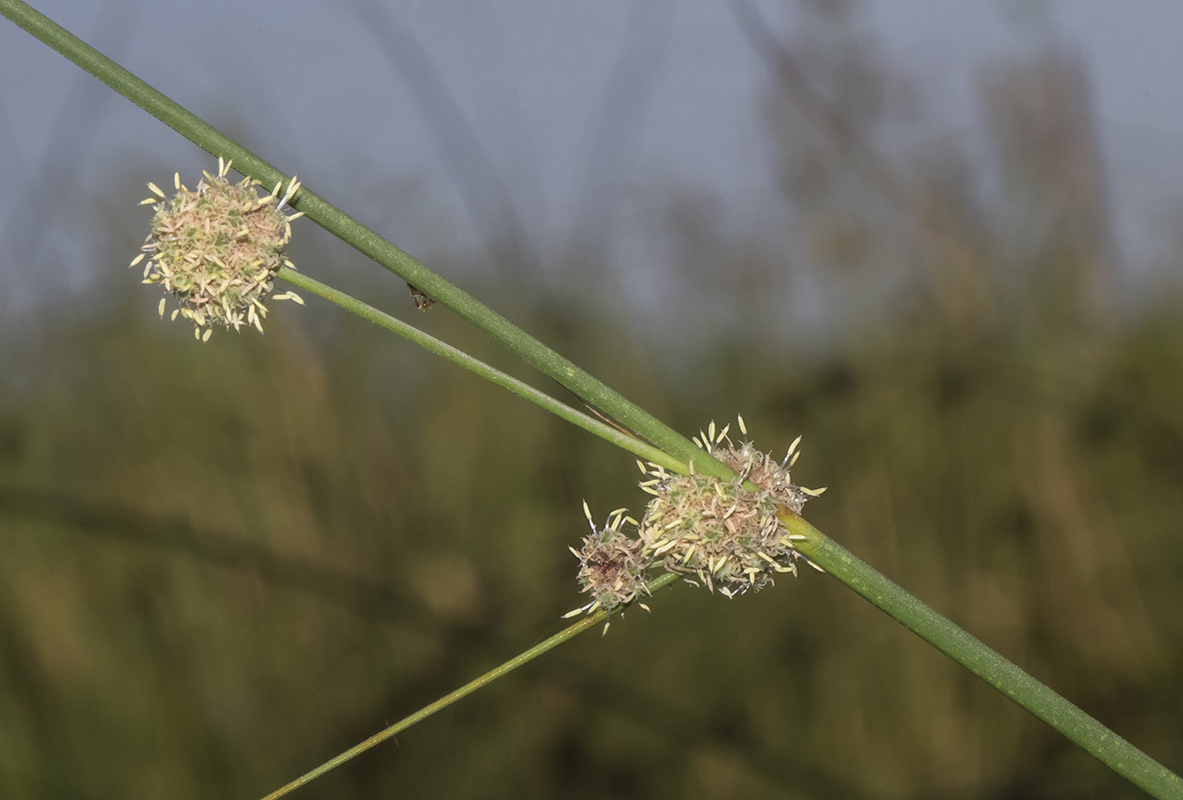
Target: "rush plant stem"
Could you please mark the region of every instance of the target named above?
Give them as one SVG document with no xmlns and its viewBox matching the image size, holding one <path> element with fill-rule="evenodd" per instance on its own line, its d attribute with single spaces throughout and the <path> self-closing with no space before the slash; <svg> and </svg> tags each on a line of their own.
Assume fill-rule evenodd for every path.
<svg viewBox="0 0 1183 800">
<path fill-rule="evenodd" d="M 786 510 L 778 516 L 794 538 L 794 545 L 803 554 L 857 593 L 1009 698 L 1094 756 L 1107 766 L 1156 798 L 1175 800 L 1183 797 L 1183 780 L 1048 687 L 924 603 L 816 529 L 802 517 Z"/>
<path fill-rule="evenodd" d="M 412 341 L 432 352 L 481 376 L 495 384 L 536 404 L 569 422 L 622 448 L 644 459 L 681 473 L 688 471 L 686 463 L 678 461 L 662 451 L 590 416 L 434 337 L 365 303 L 308 276 L 287 267 L 282 267 L 275 276 L 307 292 L 321 297 L 363 318 Z"/>
<path fill-rule="evenodd" d="M 378 733 L 264 797 L 263 800 L 275 800 L 306 784 L 457 701 L 552 649 L 556 646 L 597 625 L 608 617 L 608 611 L 601 610 L 582 619 L 560 632 L 440 699 Z M 648 585 L 650 593 L 673 583 L 677 576 L 666 573 Z"/>
</svg>

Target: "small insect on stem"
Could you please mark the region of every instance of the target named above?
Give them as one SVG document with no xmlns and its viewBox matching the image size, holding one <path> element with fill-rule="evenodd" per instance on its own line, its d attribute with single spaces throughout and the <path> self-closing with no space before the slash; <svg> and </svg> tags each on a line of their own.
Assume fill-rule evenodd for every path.
<svg viewBox="0 0 1183 800">
<path fill-rule="evenodd" d="M 436 301 L 431 298 L 414 286 L 408 283 L 407 286 L 410 297 L 413 299 L 418 309 L 424 311 L 429 310 Z"/>
</svg>

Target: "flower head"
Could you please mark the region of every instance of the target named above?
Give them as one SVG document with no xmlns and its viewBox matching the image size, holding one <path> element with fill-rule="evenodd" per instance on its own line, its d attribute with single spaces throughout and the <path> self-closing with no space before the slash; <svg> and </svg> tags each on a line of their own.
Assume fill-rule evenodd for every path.
<svg viewBox="0 0 1183 800">
<path fill-rule="evenodd" d="M 789 471 L 799 456 L 799 436 L 780 463 L 745 441 L 736 446 L 728 435 L 730 425 L 717 432 L 714 422 L 694 440 L 699 447 L 731 468 L 737 476 L 729 482 L 695 472 L 691 463 L 688 475 L 673 474 L 657 464 L 637 462 L 645 477 L 640 488 L 653 495 L 639 524 L 623 508 L 612 513 L 605 528 L 595 526 L 585 502 L 584 509 L 592 530 L 580 550 L 571 550 L 581 561 L 579 579 L 583 591 L 594 599 L 571 614 L 623 607 L 647 591 L 648 571 L 656 566 L 731 597 L 772 583 L 776 573 L 797 573 L 797 560 L 809 562 L 794 546 L 795 539 L 776 516 L 785 509 L 799 514 L 807 500 L 824 492 L 795 485 Z M 740 430 L 746 435 L 744 421 L 738 418 Z"/>
<path fill-rule="evenodd" d="M 154 183 L 147 184 L 154 195 L 140 204 L 154 204 L 152 231 L 131 267 L 145 260 L 144 283 L 159 283 L 179 300 L 179 307 L 173 312 L 172 319 L 180 315 L 194 322 L 196 337 L 207 342 L 214 322 L 238 330 L 244 323 L 262 330 L 261 323 L 267 312 L 264 302 L 273 293 L 273 277 L 281 266 L 293 266 L 282 254 L 291 236 L 290 222 L 303 214 L 285 215 L 284 208 L 299 189 L 300 183 L 293 178 L 280 200 L 278 183 L 271 193 L 260 197 L 257 192 L 258 181 L 247 178 L 233 185 L 226 178 L 231 164 L 220 159 L 217 176 L 206 173 L 193 192 L 180 183 L 179 172 L 174 179 L 176 194 L 170 199 Z M 290 292 L 274 298 L 303 301 Z M 167 301 L 162 298 L 159 311 L 163 317 Z"/>
<path fill-rule="evenodd" d="M 691 471 L 688 475 L 671 474 L 657 464 L 641 465 L 648 478 L 641 487 L 653 495 L 640 526 L 645 553 L 659 559 L 667 572 L 696 577 L 701 584 L 730 596 L 771 583 L 776 573 L 796 573 L 796 560 L 803 558 L 776 515 L 784 508 L 799 514 L 808 498 L 825 490 L 808 490 L 793 483 L 789 470 L 797 459 L 800 437 L 792 443 L 783 461 L 778 462 L 746 441 L 737 446 L 728 437 L 730 425 L 717 432 L 714 422 L 694 440 L 702 449 L 731 468 L 737 477 L 729 482 Z M 746 434 L 743 419 L 739 418 L 740 430 Z"/>
<path fill-rule="evenodd" d="M 569 548 L 580 561 L 579 581 L 582 592 L 590 594 L 592 599 L 588 604 L 572 613 L 589 612 L 602 608 L 609 610 L 631 602 L 647 590 L 646 570 L 651 563 L 642 560 L 643 543 L 640 539 L 625 532 L 623 528 L 626 524 L 635 530 L 638 522 L 627 515 L 627 509 L 619 509 L 610 514 L 607 524 L 601 528 L 597 527 L 585 501 L 584 510 L 592 533 L 585 537 L 581 551 Z"/>
</svg>

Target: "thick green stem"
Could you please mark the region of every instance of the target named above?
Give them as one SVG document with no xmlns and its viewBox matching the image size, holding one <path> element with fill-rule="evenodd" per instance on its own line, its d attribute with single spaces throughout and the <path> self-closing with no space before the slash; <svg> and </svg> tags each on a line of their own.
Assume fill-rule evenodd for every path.
<svg viewBox="0 0 1183 800">
<path fill-rule="evenodd" d="M 1183 780 L 1093 718 L 934 610 L 819 531 L 800 516 L 785 510 L 779 516 L 794 538 L 794 546 L 809 559 L 925 640 L 1120 774 L 1156 798 L 1178 800 L 1183 797 Z"/>
<path fill-rule="evenodd" d="M 682 463 L 693 462 L 696 470 L 725 480 L 735 477 L 730 469 L 707 454 L 683 436 L 407 254 L 309 190 L 303 188 L 290 203 L 308 217 L 436 301 L 490 335 L 588 403 Z M 272 187 L 290 180 L 280 170 L 248 151 L 122 67 L 19 0 L 0 0 L 0 12 L 49 46 L 210 153 L 234 162 L 235 169 Z"/>
<path fill-rule="evenodd" d="M 410 340 L 432 352 L 534 403 L 579 427 L 612 443 L 644 459 L 682 473 L 687 472 L 687 466 L 654 447 L 557 400 L 541 391 L 394 317 L 301 273 L 284 266 L 275 276 L 303 290 L 321 297 L 363 318 Z"/>
</svg>

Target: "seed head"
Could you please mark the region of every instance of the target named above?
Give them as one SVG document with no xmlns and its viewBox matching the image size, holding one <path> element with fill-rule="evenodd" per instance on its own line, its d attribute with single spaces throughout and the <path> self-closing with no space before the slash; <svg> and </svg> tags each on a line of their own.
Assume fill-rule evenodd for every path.
<svg viewBox="0 0 1183 800">
<path fill-rule="evenodd" d="M 686 475 L 675 474 L 658 465 L 638 462 L 645 477 L 640 486 L 652 496 L 640 523 L 627 516 L 626 508 L 613 512 L 603 529 L 595 525 L 585 503 L 584 510 L 592 530 L 579 551 L 571 550 L 580 560 L 580 590 L 592 594 L 592 601 L 569 615 L 626 605 L 647 591 L 648 571 L 656 566 L 731 597 L 772 583 L 776 573 L 797 573 L 797 560 L 809 562 L 794 546 L 794 540 L 776 516 L 783 508 L 799 514 L 807 500 L 824 492 L 794 485 L 789 470 L 798 458 L 799 436 L 780 463 L 745 441 L 736 446 L 728 436 L 729 425 L 718 432 L 713 422 L 693 440 L 709 454 L 728 465 L 738 476 L 727 482 L 693 471 Z M 746 427 L 740 417 L 739 428 L 746 435 Z"/>
<path fill-rule="evenodd" d="M 672 474 L 651 463 L 641 487 L 653 495 L 639 528 L 644 543 L 643 554 L 661 562 L 666 571 L 681 574 L 729 597 L 772 583 L 775 573 L 797 573 L 796 561 L 802 557 L 776 515 L 784 507 L 799 514 L 808 498 L 816 493 L 793 484 L 788 466 L 795 461 L 800 438 L 793 442 L 783 462 L 777 463 L 770 455 L 757 450 L 749 441 L 736 446 L 728 436 L 729 426 L 718 432 L 713 423 L 694 440 L 700 447 L 738 473 L 734 480 L 724 481 L 692 471 L 687 475 Z"/>
<path fill-rule="evenodd" d="M 132 267 L 146 260 L 143 283 L 159 284 L 176 297 L 180 306 L 173 312 L 172 319 L 180 315 L 194 322 L 196 337 L 207 342 L 212 331 L 208 326 L 215 323 L 238 330 L 244 323 L 260 329 L 267 312 L 265 301 L 273 292 L 273 277 L 282 265 L 295 268 L 282 254 L 291 236 L 290 222 L 303 214 L 285 215 L 284 208 L 299 189 L 300 183 L 293 178 L 280 200 L 278 183 L 271 193 L 260 197 L 255 189 L 260 182 L 247 178 L 234 185 L 225 178 L 232 164 L 220 160 L 217 176 L 206 173 L 193 192 L 180 183 L 179 172 L 174 179 L 176 194 L 170 199 L 154 183 L 147 184 L 153 195 L 140 203 L 155 205 L 151 231 Z M 291 292 L 273 297 L 304 302 Z M 162 317 L 167 303 L 162 299 L 159 310 Z"/>
<path fill-rule="evenodd" d="M 650 564 L 641 560 L 642 541 L 634 535 L 637 522 L 627 515 L 627 509 L 619 509 L 610 515 L 607 523 L 601 528 L 596 526 L 585 501 L 584 510 L 592 532 L 584 538 L 582 550 L 569 549 L 581 561 L 578 579 L 582 592 L 591 594 L 591 602 L 569 615 L 605 608 L 610 611 L 617 607 L 631 602 L 647 590 L 646 570 Z M 634 531 L 630 536 L 625 529 L 626 525 Z"/>
</svg>

